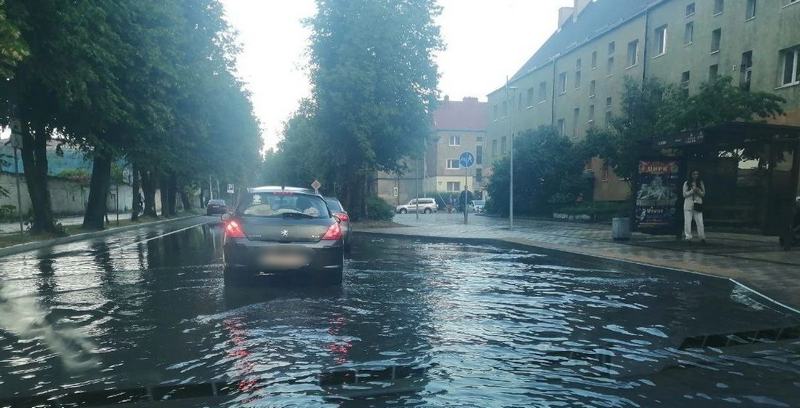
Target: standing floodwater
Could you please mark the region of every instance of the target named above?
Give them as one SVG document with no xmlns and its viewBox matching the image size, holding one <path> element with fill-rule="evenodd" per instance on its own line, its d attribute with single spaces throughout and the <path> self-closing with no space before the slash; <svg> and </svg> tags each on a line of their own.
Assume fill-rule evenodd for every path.
<svg viewBox="0 0 800 408">
<path fill-rule="evenodd" d="M 497 246 L 360 237 L 346 266 L 343 286 L 332 288 L 260 287 L 224 287 L 218 228 L 198 225 L 161 238 L 165 230 L 142 231 L 0 259 L 0 406 L 27 406 L 50 399 L 72 407 L 166 399 L 195 406 L 369 405 L 442 406 L 719 406 L 795 406 L 800 404 L 800 319 L 729 281 Z"/>
</svg>

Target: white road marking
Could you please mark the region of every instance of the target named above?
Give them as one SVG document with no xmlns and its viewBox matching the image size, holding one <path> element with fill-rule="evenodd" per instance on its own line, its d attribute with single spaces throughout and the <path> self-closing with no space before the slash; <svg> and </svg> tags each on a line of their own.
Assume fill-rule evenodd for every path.
<svg viewBox="0 0 800 408">
<path fill-rule="evenodd" d="M 201 226 L 207 224 L 207 221 L 202 223 L 196 224 L 191 226 L 176 230 L 143 240 L 136 241 L 130 244 L 120 246 L 115 249 L 121 250 L 135 245 L 158 239 L 174 234 L 181 232 Z"/>
</svg>

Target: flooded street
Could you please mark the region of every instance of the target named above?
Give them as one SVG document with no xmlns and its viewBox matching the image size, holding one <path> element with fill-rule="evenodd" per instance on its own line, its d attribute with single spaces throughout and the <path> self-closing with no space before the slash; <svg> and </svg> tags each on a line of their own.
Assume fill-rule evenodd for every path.
<svg viewBox="0 0 800 408">
<path fill-rule="evenodd" d="M 358 236 L 341 287 L 298 287 L 269 282 L 240 288 L 224 285 L 220 228 L 196 219 L 0 259 L 0 406 L 162 406 L 595 406 L 599 407 L 704 406 L 800 406 L 800 318 L 727 280 L 653 269 L 489 243 L 459 243 Z"/>
</svg>

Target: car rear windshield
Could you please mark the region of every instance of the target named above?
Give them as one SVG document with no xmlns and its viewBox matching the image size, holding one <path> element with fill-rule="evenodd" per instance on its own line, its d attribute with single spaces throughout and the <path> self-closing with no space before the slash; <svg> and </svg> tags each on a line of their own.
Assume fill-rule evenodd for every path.
<svg viewBox="0 0 800 408">
<path fill-rule="evenodd" d="M 330 218 L 330 213 L 324 201 L 320 197 L 312 195 L 292 192 L 263 192 L 259 193 L 249 193 L 244 196 L 237 210 L 238 214 L 243 216 L 264 217 L 277 217 L 300 216 L 310 218 Z"/>
<path fill-rule="evenodd" d="M 223 200 L 211 200 L 207 203 L 209 204 L 218 205 L 225 205 L 225 201 Z"/>
<path fill-rule="evenodd" d="M 343 212 L 345 211 L 341 203 L 338 199 L 332 198 L 325 198 L 326 203 L 327 202 L 328 206 L 332 211 L 337 212 Z"/>
</svg>

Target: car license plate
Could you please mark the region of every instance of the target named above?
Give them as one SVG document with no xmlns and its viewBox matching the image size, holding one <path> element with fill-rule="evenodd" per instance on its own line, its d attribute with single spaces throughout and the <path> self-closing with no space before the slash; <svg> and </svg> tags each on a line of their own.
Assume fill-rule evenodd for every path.
<svg viewBox="0 0 800 408">
<path fill-rule="evenodd" d="M 286 269 L 297 268 L 305 266 L 308 262 L 305 256 L 298 254 L 273 253 L 265 255 L 262 259 L 262 265 L 273 268 Z"/>
</svg>

